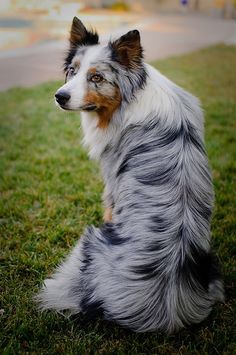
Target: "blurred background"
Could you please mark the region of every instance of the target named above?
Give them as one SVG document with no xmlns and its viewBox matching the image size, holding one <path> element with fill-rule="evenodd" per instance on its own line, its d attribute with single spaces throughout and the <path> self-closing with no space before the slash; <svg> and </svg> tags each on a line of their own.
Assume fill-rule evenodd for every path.
<svg viewBox="0 0 236 355">
<path fill-rule="evenodd" d="M 67 47 L 67 39 L 72 19 L 76 14 L 86 25 L 97 29 L 101 37 L 102 42 L 112 37 L 116 37 L 131 29 L 137 28 L 141 33 L 145 54 L 148 61 L 173 55 L 177 55 L 220 42 L 231 44 L 236 44 L 236 0 L 102 0 L 82 0 L 78 1 L 72 0 L 0 0 L 0 91 L 16 86 L 30 86 L 45 81 L 62 78 L 62 73 L 61 69 L 64 51 Z"/>
<path fill-rule="evenodd" d="M 235 219 L 236 213 L 235 188 L 236 166 L 235 152 L 236 142 L 236 37 L 235 0 L 20 0 L 0 0 L 0 89 L 1 93 L 0 116 L 0 354 L 82 354 L 179 354 L 183 355 L 206 354 L 236 355 L 235 335 L 236 321 L 236 266 Z M 79 315 L 70 320 L 50 312 L 38 312 L 33 298 L 46 275 L 50 275 L 53 268 L 76 242 L 87 225 L 99 225 L 102 221 L 101 193 L 103 189 L 98 166 L 95 162 L 89 161 L 87 153 L 82 146 L 82 134 L 78 112 L 61 111 L 55 106 L 54 96 L 64 79 L 62 67 L 72 19 L 76 15 L 89 27 L 96 28 L 100 35 L 101 42 L 117 37 L 132 29 L 139 29 L 146 61 L 150 62 L 166 76 L 201 99 L 205 115 L 206 133 L 206 146 L 213 175 L 216 199 L 212 225 L 213 247 L 222 264 L 226 295 L 225 303 L 217 305 L 209 318 L 201 324 L 168 337 L 160 333 L 136 334 L 99 320 L 91 323 Z"/>
</svg>

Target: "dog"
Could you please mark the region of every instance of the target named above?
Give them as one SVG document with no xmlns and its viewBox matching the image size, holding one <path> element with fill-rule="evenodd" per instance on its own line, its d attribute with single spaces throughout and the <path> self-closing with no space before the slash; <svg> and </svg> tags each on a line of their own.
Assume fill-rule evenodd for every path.
<svg viewBox="0 0 236 355">
<path fill-rule="evenodd" d="M 84 144 L 88 148 L 90 157 L 100 161 L 105 186 L 104 193 L 105 214 L 102 228 L 88 227 L 71 253 L 51 278 L 46 280 L 38 296 L 41 308 L 68 312 L 72 314 L 81 313 L 90 316 L 99 316 L 137 332 L 159 331 L 170 333 L 192 324 L 201 322 L 209 315 L 215 302 L 224 300 L 223 284 L 217 260 L 211 251 L 210 241 L 211 237 L 210 226 L 214 197 L 211 175 L 204 145 L 204 130 L 203 115 L 198 99 L 176 85 L 143 61 L 143 51 L 138 30 L 133 30 L 105 45 L 100 45 L 97 33 L 86 28 L 79 19 L 74 17 L 70 34 L 70 47 L 65 60 L 66 82 L 55 94 L 57 105 L 64 110 L 81 111 L 82 126 L 84 134 Z"/>
</svg>

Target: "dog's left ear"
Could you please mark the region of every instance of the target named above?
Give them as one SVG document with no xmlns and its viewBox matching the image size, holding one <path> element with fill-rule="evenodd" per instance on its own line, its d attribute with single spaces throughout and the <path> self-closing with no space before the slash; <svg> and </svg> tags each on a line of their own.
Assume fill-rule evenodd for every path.
<svg viewBox="0 0 236 355">
<path fill-rule="evenodd" d="M 93 45 L 98 44 L 99 38 L 97 33 L 92 31 L 88 31 L 81 21 L 76 17 L 74 17 L 73 20 L 70 33 L 70 46 L 71 48 L 75 48 L 82 45 Z"/>
<path fill-rule="evenodd" d="M 142 62 L 143 54 L 143 52 L 140 41 L 140 35 L 138 30 L 133 30 L 122 36 L 118 39 L 113 42 L 110 42 L 109 45 L 112 51 L 112 59 L 118 62 L 122 65 L 131 69 L 135 69 L 135 68 L 139 67 Z"/>
</svg>

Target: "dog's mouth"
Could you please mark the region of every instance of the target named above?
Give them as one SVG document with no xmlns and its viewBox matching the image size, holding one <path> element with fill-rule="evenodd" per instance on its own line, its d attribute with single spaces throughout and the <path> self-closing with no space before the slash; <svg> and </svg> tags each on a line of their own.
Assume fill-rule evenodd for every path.
<svg viewBox="0 0 236 355">
<path fill-rule="evenodd" d="M 84 105 L 80 107 L 80 110 L 89 112 L 94 111 L 96 111 L 98 107 L 94 104 L 86 104 L 88 105 Z"/>
<path fill-rule="evenodd" d="M 89 112 L 96 111 L 98 109 L 97 105 L 93 104 L 89 104 L 81 106 L 76 109 L 71 108 L 66 105 L 59 104 L 57 103 L 59 107 L 63 109 L 63 110 L 72 111 L 85 111 Z"/>
</svg>

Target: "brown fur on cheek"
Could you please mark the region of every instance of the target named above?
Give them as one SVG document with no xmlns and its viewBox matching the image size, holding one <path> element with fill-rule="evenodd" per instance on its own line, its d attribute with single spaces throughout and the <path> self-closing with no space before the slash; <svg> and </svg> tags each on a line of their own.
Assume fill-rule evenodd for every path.
<svg viewBox="0 0 236 355">
<path fill-rule="evenodd" d="M 120 92 L 118 88 L 115 89 L 115 94 L 111 97 L 104 96 L 95 91 L 90 90 L 86 95 L 84 98 L 84 105 L 88 104 L 93 103 L 97 105 L 97 113 L 99 118 L 98 127 L 102 129 L 103 129 L 107 128 L 114 112 L 117 110 L 121 103 L 121 96 Z"/>
</svg>

